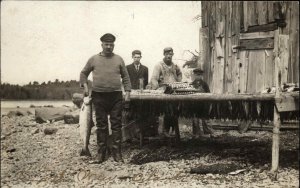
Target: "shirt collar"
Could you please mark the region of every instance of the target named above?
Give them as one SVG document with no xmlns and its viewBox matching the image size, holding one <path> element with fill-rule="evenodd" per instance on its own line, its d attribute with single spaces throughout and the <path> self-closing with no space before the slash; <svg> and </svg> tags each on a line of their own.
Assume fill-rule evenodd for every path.
<svg viewBox="0 0 300 188">
<path fill-rule="evenodd" d="M 111 54 L 111 56 L 105 56 L 105 55 L 102 51 L 101 53 L 100 51 L 99 56 L 107 57 L 111 57 L 114 56 L 114 53 Z"/>
<path fill-rule="evenodd" d="M 174 63 L 172 62 L 170 63 L 172 64 L 168 65 L 163 61 L 162 60 L 161 64 L 166 67 L 173 67 Z"/>
</svg>

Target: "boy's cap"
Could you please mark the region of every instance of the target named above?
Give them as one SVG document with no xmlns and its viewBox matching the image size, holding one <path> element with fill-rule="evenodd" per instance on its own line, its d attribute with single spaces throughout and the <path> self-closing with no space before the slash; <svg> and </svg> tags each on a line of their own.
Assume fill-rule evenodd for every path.
<svg viewBox="0 0 300 188">
<path fill-rule="evenodd" d="M 164 48 L 163 52 L 164 54 L 168 52 L 173 52 L 173 49 L 171 47 L 168 47 Z"/>
</svg>

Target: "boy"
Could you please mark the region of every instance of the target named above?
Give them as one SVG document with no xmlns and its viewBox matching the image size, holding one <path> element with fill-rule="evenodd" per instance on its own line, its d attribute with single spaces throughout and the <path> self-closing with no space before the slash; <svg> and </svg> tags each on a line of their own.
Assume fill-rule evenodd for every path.
<svg viewBox="0 0 300 188">
<path fill-rule="evenodd" d="M 208 93 L 210 92 L 208 84 L 203 80 L 203 75 L 204 71 L 202 69 L 198 68 L 197 68 L 193 70 L 193 74 L 192 76 L 193 82 L 191 83 L 193 86 L 195 88 L 199 90 L 204 93 Z M 214 130 L 213 129 L 211 126 L 207 125 L 204 119 L 201 119 L 202 124 L 203 128 L 203 133 L 202 130 L 200 128 L 200 119 L 196 117 L 194 117 L 192 121 L 193 130 L 193 134 L 195 138 L 198 138 L 204 134 L 210 134 L 212 135 Z"/>
</svg>

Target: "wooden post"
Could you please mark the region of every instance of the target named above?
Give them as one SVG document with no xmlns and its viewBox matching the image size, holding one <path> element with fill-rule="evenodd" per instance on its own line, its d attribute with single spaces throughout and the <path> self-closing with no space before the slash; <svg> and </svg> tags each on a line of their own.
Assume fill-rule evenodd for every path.
<svg viewBox="0 0 300 188">
<path fill-rule="evenodd" d="M 273 129 L 272 146 L 272 163 L 271 172 L 273 173 L 277 173 L 278 168 L 279 164 L 279 153 L 280 135 L 280 125 L 281 127 L 280 115 L 277 109 L 276 105 L 274 105 L 274 117 L 273 122 L 274 124 Z"/>
<path fill-rule="evenodd" d="M 287 80 L 287 76 L 285 68 L 286 66 L 286 62 L 288 61 L 289 57 L 288 45 L 289 41 L 289 37 L 286 35 L 282 35 L 282 29 L 278 29 L 275 33 L 274 43 L 275 65 L 275 80 L 276 88 L 275 99 L 278 98 L 280 97 L 281 87 L 282 81 L 286 81 Z M 274 125 L 273 129 L 272 158 L 272 163 L 271 172 L 276 174 L 278 169 L 279 163 L 279 154 L 280 134 L 280 130 L 281 122 L 279 110 L 275 100 L 274 111 L 274 120 L 273 118 Z"/>
<path fill-rule="evenodd" d="M 278 169 L 279 163 L 279 156 L 280 132 L 280 123 L 281 125 L 280 119 L 280 115 L 277 109 L 276 104 L 275 102 L 274 104 L 274 108 L 273 127 L 272 146 L 272 157 L 271 172 L 276 174 Z M 279 43 L 279 30 L 278 30 L 276 31 L 275 32 L 274 45 L 275 45 L 274 49 L 275 61 L 275 79 L 276 89 L 275 98 L 278 98 L 280 94 L 279 95 L 281 83 L 281 74 L 279 52 L 280 54 Z"/>
</svg>

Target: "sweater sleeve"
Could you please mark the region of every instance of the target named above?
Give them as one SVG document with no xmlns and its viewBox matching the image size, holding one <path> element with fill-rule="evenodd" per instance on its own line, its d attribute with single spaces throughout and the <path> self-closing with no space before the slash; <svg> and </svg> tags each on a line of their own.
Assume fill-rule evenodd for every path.
<svg viewBox="0 0 300 188">
<path fill-rule="evenodd" d="M 160 70 L 160 65 L 158 64 L 154 67 L 152 76 L 150 81 L 151 83 L 151 88 L 153 89 L 157 89 L 159 87 L 158 80 L 159 82 Z"/>
<path fill-rule="evenodd" d="M 121 62 L 120 72 L 122 80 L 123 86 L 124 84 L 124 89 L 125 91 L 129 91 L 130 93 L 131 89 L 131 84 L 129 75 L 127 69 L 123 60 L 123 58 Z"/>
<path fill-rule="evenodd" d="M 90 58 L 83 69 L 82 70 L 80 74 L 80 87 L 83 87 L 83 84 L 88 82 L 87 81 L 87 80 L 90 73 L 93 69 L 92 62 L 92 58 Z"/>
<path fill-rule="evenodd" d="M 181 82 L 182 80 L 182 73 L 179 67 L 176 65 L 176 72 L 178 80 L 176 81 Z"/>
</svg>

